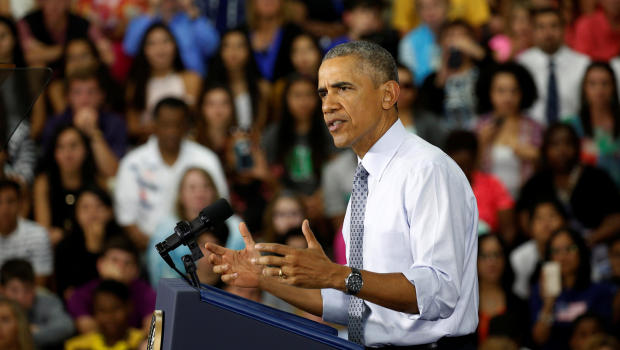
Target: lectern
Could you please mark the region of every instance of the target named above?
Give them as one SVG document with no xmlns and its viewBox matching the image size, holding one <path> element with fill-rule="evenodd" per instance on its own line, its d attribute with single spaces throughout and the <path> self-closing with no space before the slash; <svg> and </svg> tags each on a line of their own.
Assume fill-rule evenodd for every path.
<svg viewBox="0 0 620 350">
<path fill-rule="evenodd" d="M 334 328 L 279 310 L 245 299 L 210 286 L 203 286 L 199 291 L 180 279 L 161 279 L 157 290 L 156 313 L 153 317 L 149 339 L 149 349 L 159 350 L 228 349 L 267 349 L 271 350 L 334 349 L 364 349 L 359 345 L 338 337 Z"/>
</svg>

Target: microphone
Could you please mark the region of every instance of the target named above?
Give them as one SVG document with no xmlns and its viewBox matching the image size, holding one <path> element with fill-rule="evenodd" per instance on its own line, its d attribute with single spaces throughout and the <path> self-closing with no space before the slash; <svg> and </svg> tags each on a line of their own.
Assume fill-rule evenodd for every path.
<svg viewBox="0 0 620 350">
<path fill-rule="evenodd" d="M 190 222 L 186 221 L 179 221 L 175 227 L 174 233 L 156 245 L 157 252 L 165 259 L 169 257 L 168 253 L 174 250 L 182 244 L 186 245 L 190 250 L 194 261 L 200 259 L 203 255 L 195 240 L 198 235 L 206 231 L 211 230 L 218 224 L 222 223 L 232 215 L 233 211 L 230 205 L 225 199 L 221 198 L 209 206 L 205 207 L 196 218 Z"/>
</svg>

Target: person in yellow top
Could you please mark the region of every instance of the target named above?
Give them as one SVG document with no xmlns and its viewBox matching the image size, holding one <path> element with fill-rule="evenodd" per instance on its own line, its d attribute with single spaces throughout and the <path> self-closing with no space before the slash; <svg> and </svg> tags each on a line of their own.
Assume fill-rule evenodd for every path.
<svg viewBox="0 0 620 350">
<path fill-rule="evenodd" d="M 128 324 L 131 307 L 130 296 L 128 287 L 119 282 L 111 280 L 103 280 L 95 291 L 93 302 L 93 311 L 98 330 L 69 339 L 65 344 L 65 350 L 131 350 L 138 349 L 145 337 L 143 331 L 129 327 Z"/>
<path fill-rule="evenodd" d="M 488 22 L 490 18 L 490 9 L 487 0 L 450 0 L 448 18 L 451 19 L 463 19 L 475 28 L 479 27 Z M 416 9 L 417 1 L 407 0 L 394 0 L 392 11 L 392 24 L 393 28 L 399 31 L 403 35 L 416 27 L 421 23 Z"/>
</svg>

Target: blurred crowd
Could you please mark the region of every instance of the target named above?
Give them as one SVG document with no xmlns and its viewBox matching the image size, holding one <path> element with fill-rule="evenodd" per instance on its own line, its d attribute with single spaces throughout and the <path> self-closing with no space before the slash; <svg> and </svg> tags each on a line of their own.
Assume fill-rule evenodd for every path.
<svg viewBox="0 0 620 350">
<path fill-rule="evenodd" d="M 341 228 L 358 159 L 352 151 L 336 149 L 324 124 L 317 88 L 317 70 L 327 49 L 352 40 L 370 40 L 388 49 L 399 63 L 400 94 L 398 108 L 401 122 L 412 133 L 443 149 L 461 168 L 472 185 L 480 213 L 478 263 L 480 298 L 478 341 L 479 349 L 560 349 L 583 350 L 619 350 L 620 309 L 620 0 L 11 0 L 0 0 L 0 63 L 19 67 L 52 67 L 52 79 L 0 154 L 0 349 L 135 349 L 142 343 L 155 303 L 155 290 L 161 277 L 179 277 L 159 256 L 154 245 L 172 233 L 176 222 L 195 218 L 202 209 L 222 197 L 230 201 L 236 215 L 196 239 L 203 250 L 206 241 L 241 250 L 244 246 L 237 225 L 244 220 L 257 240 L 306 247 L 300 224 L 307 217 L 327 253 L 338 263 L 347 262 Z M 212 271 L 207 257 L 198 260 L 199 281 L 266 304 L 302 314 L 261 290 L 226 287 Z M 549 261 L 559 265 L 560 287 L 556 292 L 543 268 Z M 171 254 L 178 267 L 188 250 L 181 247 Z"/>
</svg>

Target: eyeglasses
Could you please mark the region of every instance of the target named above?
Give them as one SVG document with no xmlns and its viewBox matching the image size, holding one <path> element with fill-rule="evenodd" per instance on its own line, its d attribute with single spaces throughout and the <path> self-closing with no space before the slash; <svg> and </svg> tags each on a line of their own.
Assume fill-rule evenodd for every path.
<svg viewBox="0 0 620 350">
<path fill-rule="evenodd" d="M 550 252 L 552 256 L 553 255 L 558 255 L 562 253 L 569 253 L 578 251 L 578 249 L 577 245 L 573 244 L 566 247 L 561 247 L 551 248 Z"/>
</svg>

